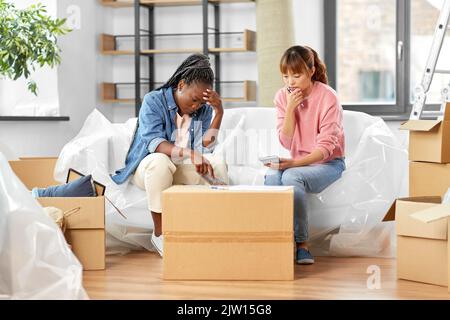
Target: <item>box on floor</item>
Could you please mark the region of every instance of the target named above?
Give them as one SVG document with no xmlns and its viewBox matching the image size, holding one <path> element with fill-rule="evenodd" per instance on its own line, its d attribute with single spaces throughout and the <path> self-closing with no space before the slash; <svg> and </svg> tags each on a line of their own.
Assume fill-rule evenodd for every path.
<svg viewBox="0 0 450 320">
<path fill-rule="evenodd" d="M 441 204 L 441 197 L 414 197 L 397 199 L 391 207 L 383 221 L 390 221 L 395 220 L 397 229 L 397 278 L 444 286 L 448 286 L 448 282 L 450 271 L 450 248 L 449 244 L 450 220 L 446 218 L 450 215 L 450 204 Z"/>
<path fill-rule="evenodd" d="M 443 196 L 450 187 L 450 164 L 433 163 L 425 162 L 409 162 L 409 194 L 411 197 L 422 196 L 435 196 L 433 195 Z"/>
<path fill-rule="evenodd" d="M 164 244 L 163 279 L 180 280 L 293 280 L 294 272 L 293 206 L 293 191 L 291 187 L 277 190 L 248 191 L 215 190 L 205 186 L 173 186 L 163 192 L 163 224 Z"/>
<path fill-rule="evenodd" d="M 100 270 L 105 269 L 105 219 L 104 196 L 99 196 L 95 197 L 45 197 L 37 199 L 43 207 L 55 207 L 60 209 L 64 212 L 72 209 L 79 208 L 76 213 L 71 215 L 66 218 L 66 227 L 65 238 L 82 265 L 84 270 Z M 19 158 L 19 161 L 9 161 L 10 165 L 15 173 L 28 189 L 36 187 L 44 188 L 53 185 L 58 185 L 59 183 L 53 179 L 53 173 L 57 158 Z"/>
</svg>

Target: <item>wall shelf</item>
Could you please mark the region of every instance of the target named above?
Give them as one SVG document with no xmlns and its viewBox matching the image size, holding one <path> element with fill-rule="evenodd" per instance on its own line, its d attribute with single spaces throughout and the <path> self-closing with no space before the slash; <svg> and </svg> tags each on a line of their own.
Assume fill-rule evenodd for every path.
<svg viewBox="0 0 450 320">
<path fill-rule="evenodd" d="M 140 3 L 142 5 L 165 6 L 201 5 L 202 4 L 200 0 L 141 0 Z M 104 6 L 115 8 L 132 7 L 134 4 L 134 0 L 100 0 L 100 3 Z M 236 3 L 243 3 L 254 2 L 254 0 L 209 0 L 209 3 L 215 4 Z"/>
<path fill-rule="evenodd" d="M 117 38 L 119 37 L 123 38 L 130 37 L 135 37 L 125 35 L 119 36 L 107 34 L 100 34 L 100 51 L 102 55 L 134 55 L 134 50 L 117 50 Z M 256 51 L 256 33 L 257 32 L 245 29 L 241 34 L 243 35 L 243 47 L 227 48 L 209 48 L 209 52 L 214 53 L 239 52 L 251 52 Z M 187 53 L 203 52 L 203 48 L 178 48 L 156 49 L 145 49 L 141 50 L 141 55 L 160 54 Z M 178 34 L 181 36 L 184 34 Z M 159 36 L 164 36 L 163 34 Z M 149 37 L 145 35 L 144 37 Z"/>
<path fill-rule="evenodd" d="M 66 116 L 0 116 L 0 121 L 70 121 L 70 117 Z"/>
<path fill-rule="evenodd" d="M 131 83 L 101 83 L 101 98 L 104 103 L 135 104 L 135 115 L 137 116 L 142 103 L 142 93 L 149 92 L 158 87 L 155 81 L 155 56 L 162 54 L 175 54 L 198 53 L 214 56 L 214 66 L 212 66 L 215 75 L 214 88 L 221 96 L 223 102 L 243 102 L 256 101 L 256 81 L 224 81 L 221 77 L 221 55 L 225 53 L 256 52 L 256 32 L 246 29 L 241 32 L 221 32 L 220 15 L 220 4 L 233 3 L 255 3 L 255 0 L 99 0 L 102 6 L 116 8 L 129 7 L 134 9 L 134 33 L 130 35 L 100 34 L 99 49 L 100 54 L 107 56 L 133 56 L 134 60 L 135 81 Z M 190 5 L 197 5 L 201 7 L 202 19 L 202 27 L 201 32 L 187 33 L 171 33 L 159 34 L 155 33 L 156 7 L 165 6 L 187 6 Z M 132 85 L 134 89 L 134 99 L 128 98 L 131 94 L 119 92 L 118 85 Z M 145 30 L 141 25 L 141 9 L 148 11 L 148 22 Z M 146 81 L 143 81 L 141 60 L 148 59 L 148 69 Z M 178 38 L 165 48 L 162 44 L 167 42 L 163 41 L 154 42 L 160 39 L 174 36 Z M 239 87 L 228 88 L 226 93 L 222 92 L 221 87 L 226 83 L 239 83 Z M 189 40 L 186 36 L 198 36 L 202 39 L 191 48 L 192 42 L 182 42 Z M 208 22 L 210 14 L 209 6 L 213 6 L 214 24 L 210 27 Z M 133 44 L 125 43 L 119 43 L 120 39 L 127 39 L 132 40 Z M 225 35 L 231 35 L 238 34 L 239 38 L 225 38 Z M 178 44 L 179 48 L 173 48 Z M 143 89 L 141 85 L 147 85 Z"/>
<path fill-rule="evenodd" d="M 115 83 L 102 83 L 101 86 L 101 97 L 103 102 L 106 103 L 114 103 L 129 104 L 133 104 L 135 103 L 135 99 L 129 98 L 118 98 L 117 91 L 117 84 Z"/>
<path fill-rule="evenodd" d="M 131 82 L 129 83 L 101 83 L 101 98 L 104 103 L 132 104 L 136 102 L 134 98 L 118 98 L 117 86 L 122 85 L 135 85 Z M 256 101 L 256 81 L 243 80 L 245 81 L 225 81 L 220 83 L 242 83 L 242 89 L 243 93 L 241 97 L 222 97 L 222 102 L 247 102 Z M 162 84 L 161 82 L 157 84 Z"/>
</svg>

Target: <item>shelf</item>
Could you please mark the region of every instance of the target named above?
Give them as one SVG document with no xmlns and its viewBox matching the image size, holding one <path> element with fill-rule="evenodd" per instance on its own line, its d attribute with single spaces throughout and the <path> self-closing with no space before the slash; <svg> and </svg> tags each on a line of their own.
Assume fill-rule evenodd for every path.
<svg viewBox="0 0 450 320">
<path fill-rule="evenodd" d="M 106 103 L 134 104 L 135 99 L 125 98 L 117 98 L 117 83 L 101 83 L 101 97 L 103 102 Z M 223 102 L 241 102 L 256 101 L 256 81 L 250 81 L 246 80 L 242 81 L 243 85 L 243 97 L 232 97 L 228 98 L 224 97 L 222 99 Z"/>
<path fill-rule="evenodd" d="M 165 54 L 184 53 L 193 53 L 200 52 L 203 50 L 199 48 L 183 48 L 181 49 L 157 49 L 145 50 L 141 50 L 141 54 L 143 55 L 160 54 Z"/>
<path fill-rule="evenodd" d="M 256 51 L 256 32 L 254 31 L 249 30 L 245 29 L 243 32 L 243 47 L 239 48 L 209 48 L 209 52 L 213 53 L 222 52 L 245 52 Z"/>
<path fill-rule="evenodd" d="M 118 0 L 120 1 L 112 0 L 100 0 L 100 3 L 104 6 L 116 8 L 127 7 L 132 7 L 133 5 L 133 0 L 128 0 L 130 1 L 124 0 Z"/>
<path fill-rule="evenodd" d="M 254 81 L 250 81 L 247 80 L 243 81 L 243 96 L 241 97 L 235 97 L 231 98 L 223 97 L 222 100 L 224 102 L 243 102 L 256 101 L 256 82 Z"/>
<path fill-rule="evenodd" d="M 139 2 L 143 5 L 166 6 L 202 5 L 200 4 L 203 3 L 199 0 L 142 0 Z M 134 0 L 100 0 L 100 2 L 103 6 L 115 8 L 132 7 L 134 4 Z M 254 2 L 254 0 L 209 0 L 209 3 L 215 4 L 222 3 L 245 3 Z"/>
<path fill-rule="evenodd" d="M 70 121 L 70 117 L 66 116 L 0 116 L 0 121 Z"/>
<path fill-rule="evenodd" d="M 117 98 L 117 91 L 116 84 L 114 83 L 102 83 L 101 86 L 101 97 L 103 102 L 106 103 L 114 103 L 129 104 L 133 104 L 135 101 L 135 99 L 121 98 Z"/>
<path fill-rule="evenodd" d="M 256 51 L 256 32 L 246 29 L 243 33 L 243 46 L 239 48 L 209 48 L 209 53 L 246 52 Z M 134 50 L 116 50 L 117 47 L 116 42 L 116 38 L 114 35 L 104 34 L 100 34 L 100 50 L 101 54 L 106 55 L 134 55 Z M 203 52 L 202 48 L 169 48 L 167 49 L 161 49 L 141 50 L 141 55 L 163 54 L 184 53 L 188 53 Z"/>
<path fill-rule="evenodd" d="M 109 104 L 133 104 L 135 103 L 135 99 L 102 99 L 102 102 Z"/>
</svg>

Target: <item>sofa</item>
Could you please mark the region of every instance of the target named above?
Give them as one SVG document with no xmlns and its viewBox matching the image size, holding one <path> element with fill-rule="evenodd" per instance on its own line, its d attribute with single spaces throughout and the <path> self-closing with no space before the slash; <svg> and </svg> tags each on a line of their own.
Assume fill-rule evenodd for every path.
<svg viewBox="0 0 450 320">
<path fill-rule="evenodd" d="M 405 196 L 405 178 L 407 163 L 407 152 L 382 119 L 360 112 L 344 111 L 344 128 L 346 143 L 346 170 L 341 178 L 319 194 L 308 194 L 310 241 L 311 250 L 315 255 L 392 257 L 395 253 L 394 226 L 392 222 L 382 222 L 382 218 L 394 200 L 400 196 Z M 147 207 L 145 192 L 129 182 L 119 186 L 114 184 L 108 175 L 123 166 L 136 124 L 136 117 L 124 123 L 112 123 L 95 109 L 87 118 L 79 134 L 62 148 L 55 170 L 55 179 L 64 182 L 69 167 L 83 173 L 91 173 L 96 180 L 106 185 L 107 207 L 106 229 L 108 253 L 124 253 L 130 250 L 153 250 L 150 240 L 153 226 Z M 288 158 L 290 153 L 279 144 L 276 131 L 276 112 L 274 108 L 255 107 L 251 108 L 228 108 L 225 112 L 218 141 L 214 153 L 227 159 L 230 183 L 234 185 L 263 185 L 266 169 L 257 158 L 261 156 L 276 154 Z M 128 218 L 123 218 L 109 202 L 114 203 Z"/>
</svg>

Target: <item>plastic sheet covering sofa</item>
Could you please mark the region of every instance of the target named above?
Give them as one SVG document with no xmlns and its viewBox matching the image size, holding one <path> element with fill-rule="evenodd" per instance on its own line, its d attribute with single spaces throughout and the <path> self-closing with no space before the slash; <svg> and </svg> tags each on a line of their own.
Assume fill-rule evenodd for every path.
<svg viewBox="0 0 450 320">
<path fill-rule="evenodd" d="M 4 156 L 0 152 L 0 299 L 84 299 L 88 298 L 82 286 L 82 266 L 69 248 L 60 229 L 44 212 L 42 208 L 26 188 L 14 174 Z"/>
<path fill-rule="evenodd" d="M 308 194 L 308 203 L 310 210 L 309 222 L 311 250 L 317 255 L 391 257 L 395 251 L 394 223 L 381 222 L 383 216 L 395 198 L 406 195 L 407 152 L 382 119 L 358 112 L 344 111 L 344 127 L 346 139 L 346 159 L 347 169 L 341 178 L 319 194 Z M 146 202 L 145 192 L 130 183 L 118 186 L 109 178 L 109 174 L 122 167 L 135 129 L 136 117 L 123 124 L 112 124 L 98 111 L 94 110 L 89 116 L 79 134 L 62 149 L 55 171 L 55 179 L 63 181 L 70 167 L 85 173 L 92 173 L 94 178 L 107 186 L 106 195 L 129 219 L 123 219 L 111 206 L 107 207 L 107 248 L 110 253 L 134 249 L 154 250 L 150 243 L 150 237 L 153 226 Z M 232 184 L 263 185 L 266 168 L 259 162 L 258 157 L 275 154 L 288 157 L 289 152 L 280 145 L 276 131 L 276 113 L 274 108 L 233 108 L 225 111 L 217 146 L 214 152 L 226 159 L 229 169 L 229 176 Z"/>
</svg>

